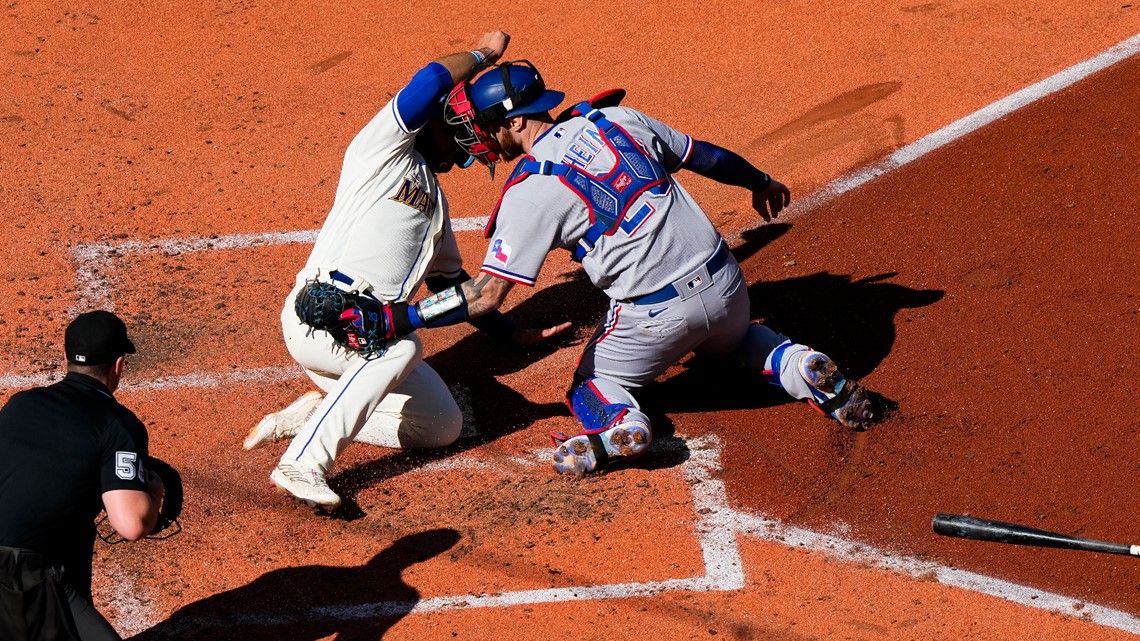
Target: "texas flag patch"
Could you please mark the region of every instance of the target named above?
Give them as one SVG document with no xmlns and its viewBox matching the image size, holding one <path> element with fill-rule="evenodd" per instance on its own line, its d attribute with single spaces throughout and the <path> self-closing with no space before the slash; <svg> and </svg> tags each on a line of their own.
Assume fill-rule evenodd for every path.
<svg viewBox="0 0 1140 641">
<path fill-rule="evenodd" d="M 505 265 L 507 264 L 512 250 L 509 244 L 505 243 L 502 239 L 496 239 L 493 243 L 491 247 L 490 253 L 495 260 Z"/>
</svg>

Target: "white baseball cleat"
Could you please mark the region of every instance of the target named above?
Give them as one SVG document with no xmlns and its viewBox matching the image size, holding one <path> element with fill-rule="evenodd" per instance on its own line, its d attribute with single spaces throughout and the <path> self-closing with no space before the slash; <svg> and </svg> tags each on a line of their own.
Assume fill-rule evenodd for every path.
<svg viewBox="0 0 1140 641">
<path fill-rule="evenodd" d="M 298 433 L 313 412 L 323 399 L 323 395 L 317 391 L 309 391 L 301 396 L 283 410 L 266 415 L 249 433 L 243 442 L 243 449 L 252 450 L 266 443 L 280 440 L 294 436 Z"/>
<path fill-rule="evenodd" d="M 871 401 L 866 389 L 856 381 L 846 378 L 828 356 L 819 352 L 809 351 L 804 354 L 799 364 L 799 371 L 804 380 L 816 391 L 816 399 L 808 399 L 809 403 L 820 412 L 833 418 L 848 428 L 859 430 L 866 429 L 874 417 Z"/>
<path fill-rule="evenodd" d="M 615 458 L 631 459 L 647 451 L 652 439 L 650 428 L 642 422 L 629 421 L 617 425 L 602 432 L 593 434 L 582 433 L 568 439 L 562 434 L 552 435 L 558 445 L 552 457 L 554 466 L 559 473 L 580 476 L 596 470 L 600 466 Z"/>
<path fill-rule="evenodd" d="M 336 510 L 341 504 L 341 498 L 329 488 L 323 474 L 320 470 L 296 461 L 279 463 L 269 477 L 278 490 L 291 495 L 307 505 L 324 508 L 329 511 Z"/>
</svg>

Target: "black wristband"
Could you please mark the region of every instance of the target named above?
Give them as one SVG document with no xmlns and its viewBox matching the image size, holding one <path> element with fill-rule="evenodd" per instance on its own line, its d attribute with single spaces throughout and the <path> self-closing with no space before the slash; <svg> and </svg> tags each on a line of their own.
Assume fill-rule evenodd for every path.
<svg viewBox="0 0 1140 641">
<path fill-rule="evenodd" d="M 389 333 L 392 336 L 403 336 L 412 333 L 415 329 L 412 323 L 409 312 L 409 304 L 405 302 L 398 302 L 388 306 L 386 312 L 391 325 Z"/>
</svg>

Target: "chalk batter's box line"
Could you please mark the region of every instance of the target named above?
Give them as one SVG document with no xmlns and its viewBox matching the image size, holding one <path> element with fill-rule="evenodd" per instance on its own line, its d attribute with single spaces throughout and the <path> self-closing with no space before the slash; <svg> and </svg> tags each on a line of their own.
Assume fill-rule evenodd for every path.
<svg viewBox="0 0 1140 641">
<path fill-rule="evenodd" d="M 318 621 L 355 620 L 420 613 L 481 608 L 504 608 L 525 605 L 646 597 L 675 591 L 704 593 L 744 589 L 747 585 L 737 535 L 752 537 L 775 544 L 819 552 L 837 560 L 883 569 L 902 575 L 936 581 L 944 585 L 1003 599 L 1029 608 L 1073 616 L 1087 622 L 1140 635 L 1140 620 L 1127 613 L 1097 605 L 1077 602 L 1072 598 L 904 556 L 894 555 L 842 537 L 789 526 L 762 516 L 730 508 L 724 483 L 715 474 L 721 471 L 721 443 L 714 434 L 686 440 L 661 441 L 654 447 L 659 451 L 687 451 L 690 457 L 679 466 L 692 493 L 693 529 L 702 552 L 705 573 L 697 576 L 651 581 L 514 591 L 491 594 L 428 597 L 415 603 L 390 601 L 273 612 L 248 613 L 236 618 L 189 619 L 181 624 L 198 631 L 239 626 L 260 627 Z M 419 472 L 496 468 L 493 464 L 463 456 L 419 467 Z M 530 459 L 513 461 L 532 466 L 547 465 L 548 450 L 537 450 Z"/>
<path fill-rule="evenodd" d="M 879 177 L 910 163 L 1031 103 L 1070 86 L 1099 71 L 1140 53 L 1140 33 L 1087 60 L 1074 65 L 980 109 L 894 152 L 878 162 L 837 178 L 820 190 L 794 203 L 780 218 L 787 221 L 803 216 L 846 193 Z M 131 241 L 109 244 L 79 244 L 73 250 L 79 296 L 73 312 L 96 308 L 112 308 L 113 302 L 108 298 L 109 285 L 106 274 L 114 258 L 124 255 L 159 252 L 171 254 L 218 249 L 236 249 L 260 246 L 315 242 L 317 230 L 275 232 L 181 239 L 166 239 L 150 242 Z M 457 232 L 484 229 L 488 217 L 452 219 L 453 230 Z"/>
</svg>

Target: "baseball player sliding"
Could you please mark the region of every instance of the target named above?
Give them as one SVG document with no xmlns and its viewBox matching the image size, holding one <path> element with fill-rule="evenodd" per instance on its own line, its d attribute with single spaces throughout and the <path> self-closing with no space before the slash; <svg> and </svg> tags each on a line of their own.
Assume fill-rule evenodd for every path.
<svg viewBox="0 0 1140 641">
<path fill-rule="evenodd" d="M 570 251 L 594 284 L 611 298 L 608 312 L 584 350 L 566 399 L 583 430 L 573 437 L 555 433 L 554 467 L 565 474 L 585 474 L 612 460 L 640 456 L 652 442 L 650 423 L 630 391 L 649 383 L 688 352 L 735 358 L 742 365 L 763 370 L 773 383 L 851 428 L 863 428 L 874 416 L 866 389 L 843 375 L 829 357 L 749 321 L 749 301 L 743 274 L 720 234 L 673 174 L 682 169 L 751 191 L 753 207 L 768 221 L 790 203 L 790 190 L 731 151 L 684 135 L 644 114 L 628 108 L 582 103 L 558 121 L 548 114 L 565 96 L 547 89 L 537 69 L 527 61 L 504 64 L 451 91 L 446 108 L 447 120 L 461 130 L 456 140 L 472 156 L 493 169 L 495 162 L 520 158 L 486 227 L 491 241 L 479 276 L 411 306 L 398 305 L 384 310 L 388 332 L 398 335 L 413 328 L 456 322 L 497 310 L 515 283 L 533 286 L 547 253 L 559 247 Z"/>
<path fill-rule="evenodd" d="M 331 510 L 338 508 L 342 499 L 327 486 L 326 476 L 339 455 L 353 439 L 393 448 L 439 448 L 453 443 L 461 432 L 462 414 L 444 382 L 421 358 L 422 344 L 411 330 L 395 337 L 375 330 L 384 323 L 379 310 L 406 304 L 425 280 L 432 291 L 453 291 L 453 285 L 468 280 L 448 218 L 448 206 L 436 176 L 457 165 L 468 166 L 472 158 L 453 142 L 454 131 L 442 119 L 443 101 L 452 87 L 501 57 L 510 37 L 501 31 L 484 34 L 474 50 L 451 54 L 427 65 L 359 132 L 347 149 L 334 202 L 304 268 L 299 272 L 280 316 L 288 350 L 322 392 L 308 392 L 283 410 L 266 416 L 250 433 L 243 444 L 246 450 L 290 435 L 294 439 L 269 477 L 273 485 L 307 503 Z M 568 323 L 542 330 L 518 329 L 500 313 L 477 318 L 472 323 L 490 335 L 520 344 L 533 344 L 568 328 Z"/>
</svg>

